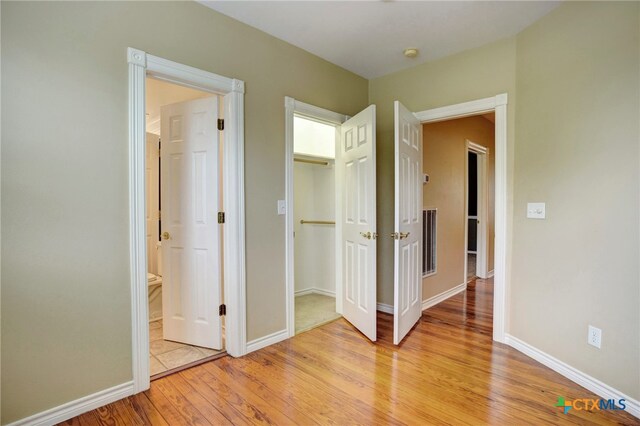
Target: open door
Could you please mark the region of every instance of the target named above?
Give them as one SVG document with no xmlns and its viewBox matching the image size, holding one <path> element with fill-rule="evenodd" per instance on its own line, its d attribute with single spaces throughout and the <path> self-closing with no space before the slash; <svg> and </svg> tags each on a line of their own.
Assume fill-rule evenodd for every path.
<svg viewBox="0 0 640 426">
<path fill-rule="evenodd" d="M 163 278 L 163 339 L 214 349 L 222 349 L 221 323 L 219 309 L 221 296 L 219 239 L 220 233 L 217 217 L 219 203 L 218 166 L 219 132 L 217 128 L 218 100 L 216 96 L 164 106 L 161 110 L 161 194 Z"/>
<path fill-rule="evenodd" d="M 410 111 L 396 100 L 394 104 L 395 118 L 395 198 L 394 267 L 394 344 L 399 344 L 416 322 L 420 319 L 422 312 L 422 292 L 421 265 L 422 243 L 421 239 L 422 183 L 423 143 L 420 123 Z"/>
<path fill-rule="evenodd" d="M 371 105 L 341 125 L 340 149 L 336 153 L 336 167 L 342 182 L 338 184 L 337 190 L 341 192 L 341 213 L 337 216 L 341 222 L 341 237 L 342 289 L 341 293 L 343 316 L 372 341 L 376 341 L 376 304 L 377 300 L 376 273 L 376 208 L 375 105 Z"/>
</svg>

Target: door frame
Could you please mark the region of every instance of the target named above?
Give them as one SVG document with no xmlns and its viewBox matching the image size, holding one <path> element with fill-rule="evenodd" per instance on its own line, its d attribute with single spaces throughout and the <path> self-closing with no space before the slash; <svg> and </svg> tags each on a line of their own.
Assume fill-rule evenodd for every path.
<svg viewBox="0 0 640 426">
<path fill-rule="evenodd" d="M 495 112 L 495 220 L 494 273 L 493 339 L 498 342 L 505 343 L 506 327 L 506 317 L 509 307 L 506 295 L 509 287 L 507 272 L 507 238 L 509 234 L 509 225 L 507 220 L 508 200 L 508 189 L 512 184 L 508 177 L 507 168 L 507 109 L 508 97 L 506 93 L 490 97 L 446 106 L 414 113 L 417 119 L 424 123 L 442 121 L 490 112 Z"/>
<path fill-rule="evenodd" d="M 246 354 L 246 297 L 244 175 L 244 81 L 222 76 L 148 54 L 142 50 L 127 48 L 128 72 L 129 160 L 130 285 L 131 295 L 133 393 L 138 393 L 150 388 L 149 363 L 148 296 L 145 209 L 145 154 L 146 120 L 145 112 L 146 78 L 150 77 L 164 81 L 219 95 L 223 98 L 225 126 L 224 136 L 225 146 L 222 162 L 224 180 L 223 203 L 225 211 L 224 248 L 223 266 L 225 271 L 224 292 L 227 311 L 225 319 L 226 352 L 235 357 Z"/>
<path fill-rule="evenodd" d="M 476 244 L 476 275 L 480 278 L 488 278 L 488 178 L 487 173 L 489 149 L 470 140 L 466 140 L 465 173 L 465 212 L 468 212 L 469 187 L 468 186 L 469 174 L 468 153 L 473 153 L 477 155 L 477 219 L 481 225 L 477 227 Z M 465 222 L 464 278 L 463 282 L 468 282 L 467 275 L 468 270 L 467 253 L 469 232 L 468 227 L 468 216 Z"/>
<path fill-rule="evenodd" d="M 336 126 L 336 148 L 338 147 L 340 136 L 340 125 L 351 117 L 299 101 L 291 97 L 285 97 L 284 101 L 285 111 L 285 204 L 286 208 L 285 219 L 285 278 L 286 300 L 286 326 L 288 337 L 293 337 L 295 333 L 295 281 L 294 258 L 294 149 L 294 131 L 293 126 L 295 114 Z M 335 243 L 336 311 L 342 315 L 342 301 L 339 296 L 342 292 L 342 281 L 341 246 L 337 237 Z M 335 197 L 336 223 L 335 228 L 336 236 L 341 234 L 341 223 L 340 218 L 342 201 L 337 191 Z M 336 167 L 336 183 L 339 177 L 339 172 Z"/>
</svg>

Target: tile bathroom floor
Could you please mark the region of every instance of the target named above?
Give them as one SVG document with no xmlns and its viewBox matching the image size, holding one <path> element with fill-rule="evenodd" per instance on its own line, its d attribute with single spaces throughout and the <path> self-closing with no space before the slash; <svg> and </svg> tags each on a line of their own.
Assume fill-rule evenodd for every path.
<svg viewBox="0 0 640 426">
<path fill-rule="evenodd" d="M 224 352 L 205 348 L 188 345 L 163 339 L 162 332 L 162 320 L 154 321 L 149 323 L 150 349 L 150 374 L 152 377 L 172 369 L 186 365 Z"/>
</svg>

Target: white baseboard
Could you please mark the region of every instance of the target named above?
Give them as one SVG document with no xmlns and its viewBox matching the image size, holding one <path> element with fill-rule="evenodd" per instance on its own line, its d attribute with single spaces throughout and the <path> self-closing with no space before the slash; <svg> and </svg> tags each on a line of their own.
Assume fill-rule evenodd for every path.
<svg viewBox="0 0 640 426">
<path fill-rule="evenodd" d="M 246 348 L 246 353 L 249 353 L 271 345 L 287 339 L 289 338 L 288 330 L 284 329 L 260 338 L 259 338 L 247 343 Z"/>
<path fill-rule="evenodd" d="M 626 407 L 625 411 L 636 417 L 640 418 L 640 402 L 631 398 L 623 393 L 579 370 L 538 349 L 519 339 L 511 335 L 507 334 L 505 337 L 505 343 L 533 359 L 550 368 L 563 376 L 594 393 L 604 399 L 624 399 Z"/>
<path fill-rule="evenodd" d="M 304 290 L 299 290 L 294 293 L 295 296 L 301 296 L 309 294 L 319 294 L 331 297 L 335 297 L 335 292 L 333 291 L 328 290 L 315 287 L 311 287 L 313 288 L 302 289 Z"/>
<path fill-rule="evenodd" d="M 443 301 L 467 289 L 467 283 L 463 283 L 423 301 L 422 304 L 422 309 L 423 311 L 442 302 Z"/>
<path fill-rule="evenodd" d="M 487 278 L 490 278 L 494 276 L 494 270 L 492 270 L 487 273 Z"/>
<path fill-rule="evenodd" d="M 381 303 L 377 303 L 377 311 L 379 311 L 390 314 L 394 315 L 394 309 L 393 305 L 390 305 Z"/>
<path fill-rule="evenodd" d="M 127 397 L 134 394 L 134 386 L 132 381 L 130 381 L 95 393 L 53 408 L 17 421 L 7 426 L 45 426 L 56 424 L 67 420 L 97 408 Z"/>
</svg>

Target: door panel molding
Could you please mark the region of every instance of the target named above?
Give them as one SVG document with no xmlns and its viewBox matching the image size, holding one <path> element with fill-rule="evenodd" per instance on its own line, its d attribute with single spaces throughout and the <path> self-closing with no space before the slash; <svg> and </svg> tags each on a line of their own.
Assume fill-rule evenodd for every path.
<svg viewBox="0 0 640 426">
<path fill-rule="evenodd" d="M 162 287 L 166 297 L 162 297 L 163 307 L 163 335 L 165 339 L 217 350 L 222 350 L 222 325 L 219 309 L 221 302 L 221 254 L 219 249 L 221 232 L 217 217 L 220 210 L 219 195 L 219 176 L 220 132 L 217 127 L 219 105 L 218 95 L 161 106 L 161 139 L 164 140 L 161 171 L 163 184 L 161 196 L 164 225 L 163 229 L 169 237 L 162 240 L 165 271 Z"/>
<path fill-rule="evenodd" d="M 375 105 L 371 105 L 341 125 L 342 141 L 336 153 L 336 169 L 340 176 L 345 176 L 344 181 L 337 180 L 337 193 L 344 211 L 335 218 L 342 228 L 335 236 L 344 251 L 339 261 L 342 273 L 337 282 L 345 281 L 344 292 L 336 293 L 338 300 L 342 300 L 342 315 L 373 342 L 377 339 L 376 315 L 377 289 L 376 264 L 376 174 Z"/>
<path fill-rule="evenodd" d="M 394 345 L 400 342 L 420 318 L 422 313 L 422 270 L 421 265 L 423 192 L 422 185 L 423 153 L 422 126 L 412 113 L 398 101 L 394 101 L 394 138 L 395 164 L 394 183 L 395 187 L 394 208 L 394 316 Z"/>
<path fill-rule="evenodd" d="M 222 161 L 224 172 L 223 203 L 226 215 L 224 246 L 224 265 L 225 275 L 224 290 L 227 313 L 225 321 L 226 345 L 227 352 L 234 357 L 246 354 L 246 293 L 245 238 L 244 159 L 244 81 L 225 77 L 155 56 L 134 48 L 128 48 L 127 53 L 129 89 L 128 94 L 129 128 L 129 172 L 130 278 L 132 322 L 132 356 L 133 392 L 138 393 L 149 388 L 149 341 L 148 318 L 147 259 L 145 221 L 145 96 L 146 76 L 219 95 L 223 98 L 225 126 L 224 134 L 225 148 Z"/>
</svg>

